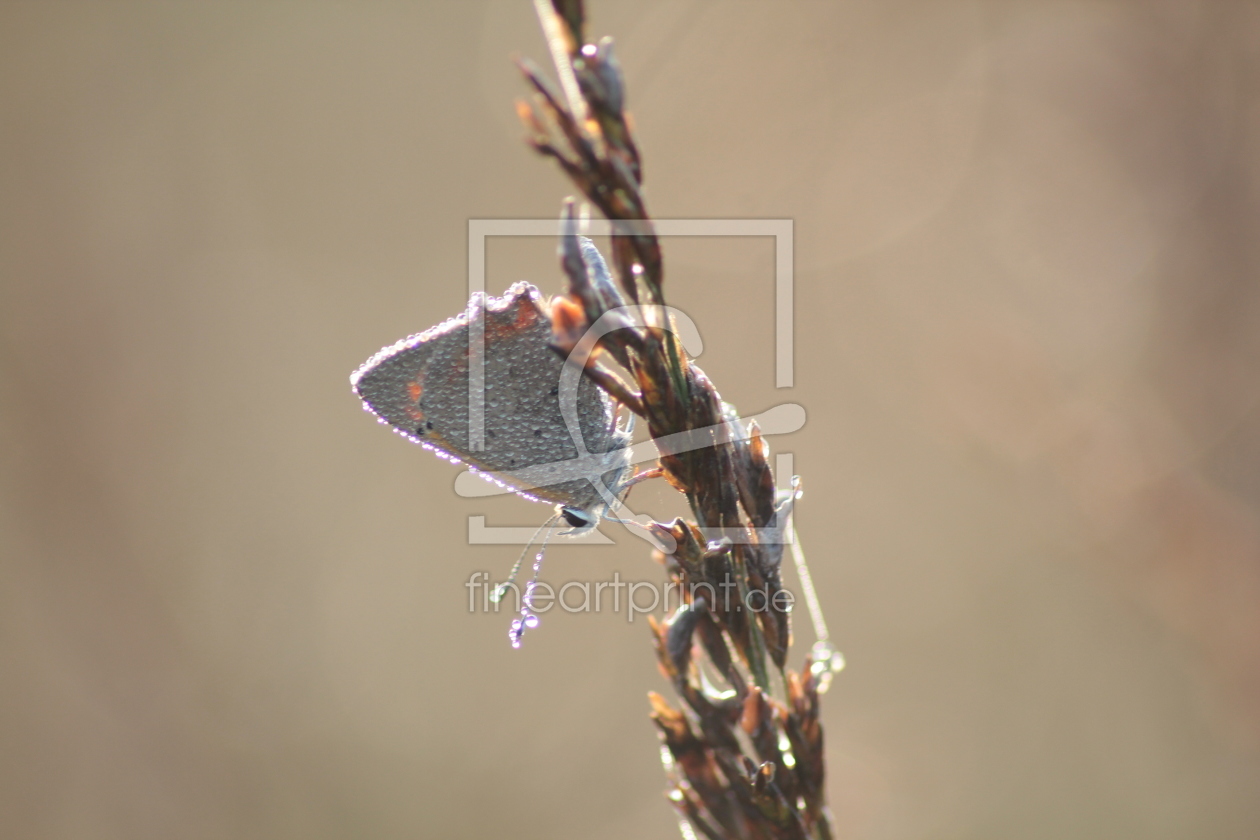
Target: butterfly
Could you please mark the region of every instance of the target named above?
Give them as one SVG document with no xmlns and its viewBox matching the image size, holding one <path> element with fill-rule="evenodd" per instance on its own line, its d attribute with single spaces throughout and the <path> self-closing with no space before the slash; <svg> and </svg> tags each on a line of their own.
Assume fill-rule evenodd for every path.
<svg viewBox="0 0 1260 840">
<path fill-rule="evenodd" d="M 519 281 L 497 298 L 474 293 L 463 313 L 378 351 L 352 374 L 350 383 L 366 409 L 402 436 L 509 489 L 527 499 L 555 504 L 559 515 L 577 532 L 592 529 L 617 501 L 630 471 L 630 432 L 617 426 L 617 406 L 604 392 L 550 347 L 552 334 L 550 312 L 536 287 Z M 482 416 L 472 409 L 481 397 Z"/>
</svg>

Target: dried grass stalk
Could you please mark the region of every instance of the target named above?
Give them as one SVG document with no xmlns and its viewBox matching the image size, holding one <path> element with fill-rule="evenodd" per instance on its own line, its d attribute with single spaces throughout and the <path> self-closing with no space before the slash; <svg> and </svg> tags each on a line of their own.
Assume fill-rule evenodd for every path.
<svg viewBox="0 0 1260 840">
<path fill-rule="evenodd" d="M 611 221 L 613 282 L 590 271 L 573 224 L 574 200 L 566 200 L 560 253 L 569 288 L 552 306 L 556 350 L 567 355 L 590 325 L 628 301 L 644 306 L 644 320 L 605 335 L 585 374 L 645 421 L 654 440 L 691 430 L 725 426 L 732 432 L 714 446 L 678 451 L 658 442 L 662 475 L 688 499 L 694 520 L 652 525 L 674 552 L 657 555 L 683 594 L 683 603 L 665 623 L 652 621 L 659 667 L 682 701 L 677 709 L 655 692 L 648 698 L 668 756 L 669 797 L 679 813 L 684 834 L 723 840 L 831 838 L 819 701 L 835 663 L 826 647 L 807 660 L 803 676 L 785 668 L 792 633 L 780 575 L 784 543 L 764 536 L 783 533 L 795 493 L 777 493 L 766 446 L 754 424 L 745 428 L 668 328 L 662 251 L 642 194 L 643 166 L 626 111 L 624 83 L 610 38 L 587 44 L 581 0 L 534 0 L 561 80 L 559 90 L 527 59 L 518 63 L 534 94 L 517 106 L 533 149 L 555 160 L 585 199 Z M 782 699 L 772 696 L 772 675 L 777 675 Z M 628 382 L 605 363 L 611 360 L 628 374 Z"/>
</svg>

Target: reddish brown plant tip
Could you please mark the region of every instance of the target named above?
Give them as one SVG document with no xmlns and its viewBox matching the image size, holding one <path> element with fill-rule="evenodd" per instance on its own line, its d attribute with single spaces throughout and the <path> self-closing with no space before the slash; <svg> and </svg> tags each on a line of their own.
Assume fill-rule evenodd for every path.
<svg viewBox="0 0 1260 840">
<path fill-rule="evenodd" d="M 753 733 L 761 724 L 764 709 L 762 703 L 762 696 L 759 689 L 754 688 L 750 691 L 745 700 L 740 720 L 740 726 L 747 733 Z"/>
<path fill-rule="evenodd" d="M 573 352 L 589 326 L 582 305 L 565 296 L 556 296 L 551 301 L 551 316 L 553 336 L 553 345 L 566 357 Z"/>
</svg>

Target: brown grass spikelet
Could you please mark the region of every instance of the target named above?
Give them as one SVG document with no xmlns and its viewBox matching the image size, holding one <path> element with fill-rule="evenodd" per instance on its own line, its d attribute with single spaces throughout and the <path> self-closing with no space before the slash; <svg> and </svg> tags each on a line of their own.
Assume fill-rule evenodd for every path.
<svg viewBox="0 0 1260 840">
<path fill-rule="evenodd" d="M 819 840 L 832 836 L 827 805 L 818 694 L 828 678 L 807 658 L 804 676 L 785 669 L 792 636 L 781 576 L 786 524 L 796 492 L 777 491 L 766 445 L 756 424 L 742 422 L 706 375 L 688 357 L 666 307 L 663 253 L 642 193 L 643 165 L 625 106 L 625 86 L 611 39 L 588 44 L 581 0 L 535 0 L 559 79 L 557 87 L 531 61 L 517 61 L 533 95 L 517 105 L 529 145 L 558 164 L 584 199 L 606 216 L 612 228 L 611 267 L 577 232 L 575 201 L 564 202 L 559 260 L 569 286 L 553 306 L 553 346 L 561 353 L 589 354 L 584 374 L 644 421 L 659 450 L 659 473 L 687 499 L 693 518 L 649 526 L 672 551 L 655 553 L 681 594 L 681 605 L 666 621 L 651 620 L 658 667 L 680 698 L 677 709 L 659 694 L 650 693 L 651 716 L 660 734 L 670 785 L 667 795 L 684 825 L 684 836 L 699 835 L 717 840 Z M 688 433 L 710 435 L 700 447 Z M 773 697 L 773 685 L 782 686 L 782 700 Z M 582 343 L 598 340 L 598 352 Z"/>
</svg>

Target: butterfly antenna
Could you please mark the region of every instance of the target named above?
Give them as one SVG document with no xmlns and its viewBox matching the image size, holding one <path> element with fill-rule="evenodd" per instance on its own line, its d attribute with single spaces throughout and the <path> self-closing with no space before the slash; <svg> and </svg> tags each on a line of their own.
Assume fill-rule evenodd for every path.
<svg viewBox="0 0 1260 840">
<path fill-rule="evenodd" d="M 554 525 L 559 517 L 559 514 L 554 514 L 536 530 L 527 543 L 524 549 L 511 569 L 506 581 L 498 585 L 490 596 L 493 603 L 499 603 L 513 587 L 517 576 L 531 547 L 536 543 L 540 534 Z M 550 531 L 542 542 L 544 548 L 550 536 Z"/>
<path fill-rule="evenodd" d="M 534 559 L 532 576 L 520 600 L 520 617 L 512 621 L 509 632 L 510 641 L 514 648 L 519 648 L 525 630 L 535 628 L 539 623 L 539 619 L 532 611 L 532 596 L 538 580 L 545 551 L 560 515 L 556 513 L 535 531 L 510 572 L 507 581 L 499 585 L 491 596 L 493 602 L 498 603 L 514 585 L 515 580 L 530 550 L 537 541 L 540 534 L 546 531 Z"/>
</svg>

